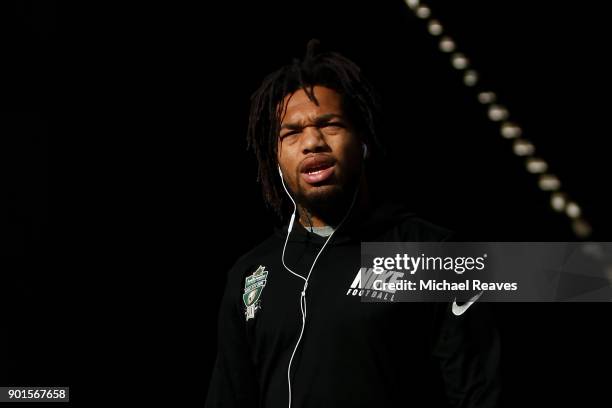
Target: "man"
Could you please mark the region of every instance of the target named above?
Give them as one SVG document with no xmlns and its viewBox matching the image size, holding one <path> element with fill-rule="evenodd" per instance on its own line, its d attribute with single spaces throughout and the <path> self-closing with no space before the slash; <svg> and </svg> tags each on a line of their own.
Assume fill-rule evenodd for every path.
<svg viewBox="0 0 612 408">
<path fill-rule="evenodd" d="M 444 407 L 492 407 L 498 405 L 498 334 L 486 320 L 484 305 L 477 303 L 459 317 L 451 313 L 450 304 L 435 303 L 361 302 L 360 243 L 372 241 L 442 241 L 450 239 L 450 231 L 421 220 L 400 206 L 381 199 L 370 170 L 381 153 L 377 124 L 378 106 L 372 89 L 355 64 L 337 53 L 315 53 L 316 41 L 310 41 L 304 60 L 296 60 L 267 77 L 253 96 L 248 140 L 259 161 L 259 178 L 266 201 L 288 224 L 239 259 L 229 273 L 219 316 L 218 353 L 207 399 L 206 407 Z"/>
</svg>

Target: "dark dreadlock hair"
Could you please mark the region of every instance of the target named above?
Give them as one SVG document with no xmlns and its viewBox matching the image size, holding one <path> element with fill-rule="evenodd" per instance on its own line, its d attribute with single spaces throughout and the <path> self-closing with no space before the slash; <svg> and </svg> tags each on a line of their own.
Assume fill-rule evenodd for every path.
<svg viewBox="0 0 612 408">
<path fill-rule="evenodd" d="M 277 145 L 280 125 L 283 115 L 283 99 L 288 95 L 302 88 L 309 99 L 319 105 L 313 91 L 314 85 L 325 86 L 341 94 L 344 111 L 348 119 L 367 145 L 370 159 L 374 159 L 383 152 L 378 133 L 378 118 L 380 111 L 378 98 L 369 82 L 365 79 L 357 65 L 343 56 L 334 52 L 316 53 L 316 49 L 319 44 L 319 40 L 313 39 L 308 42 L 305 56 L 302 60 L 294 59 L 291 64 L 284 66 L 266 77 L 260 87 L 252 94 L 247 135 L 247 149 L 253 150 L 258 162 L 258 176 L 257 181 L 261 183 L 263 196 L 267 206 L 275 212 L 282 219 L 285 197 L 277 169 Z"/>
</svg>

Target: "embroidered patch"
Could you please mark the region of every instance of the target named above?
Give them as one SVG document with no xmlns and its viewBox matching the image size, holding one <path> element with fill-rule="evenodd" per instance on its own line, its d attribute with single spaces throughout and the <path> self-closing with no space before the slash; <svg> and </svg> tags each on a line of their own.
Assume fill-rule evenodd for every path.
<svg viewBox="0 0 612 408">
<path fill-rule="evenodd" d="M 247 322 L 250 319 L 255 317 L 255 313 L 261 308 L 261 294 L 266 284 L 267 280 L 268 271 L 266 271 L 264 266 L 259 266 L 255 272 L 251 275 L 246 277 L 245 282 L 245 286 L 243 296 L 243 301 L 246 307 L 245 314 Z"/>
</svg>

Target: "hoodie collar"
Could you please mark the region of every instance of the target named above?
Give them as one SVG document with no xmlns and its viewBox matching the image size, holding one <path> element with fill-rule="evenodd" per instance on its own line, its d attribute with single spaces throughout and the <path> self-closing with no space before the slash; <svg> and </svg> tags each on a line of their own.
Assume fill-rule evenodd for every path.
<svg viewBox="0 0 612 408">
<path fill-rule="evenodd" d="M 405 204 L 388 200 L 373 199 L 371 209 L 357 219 L 351 215 L 346 221 L 344 225 L 334 233 L 328 245 L 340 244 L 350 242 L 362 242 L 375 237 L 382 232 L 388 229 L 403 219 L 416 215 L 408 210 Z M 305 243 L 309 242 L 322 245 L 326 241 L 327 237 L 322 237 L 307 230 L 300 222 L 296 220 L 289 238 L 289 242 Z M 275 229 L 275 233 L 283 239 L 285 239 L 287 234 L 288 224 L 286 224 L 281 228 Z"/>
</svg>

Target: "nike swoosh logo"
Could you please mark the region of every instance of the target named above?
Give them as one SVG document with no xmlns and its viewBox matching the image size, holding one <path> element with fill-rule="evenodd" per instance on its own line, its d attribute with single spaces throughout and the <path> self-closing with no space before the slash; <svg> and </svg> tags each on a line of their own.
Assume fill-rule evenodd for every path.
<svg viewBox="0 0 612 408">
<path fill-rule="evenodd" d="M 467 302 L 460 306 L 456 303 L 456 297 L 453 301 L 452 308 L 452 313 L 457 316 L 459 316 L 463 314 L 470 306 L 478 300 L 483 293 L 485 291 L 481 291 L 478 295 L 476 295 L 473 297 Z"/>
</svg>

